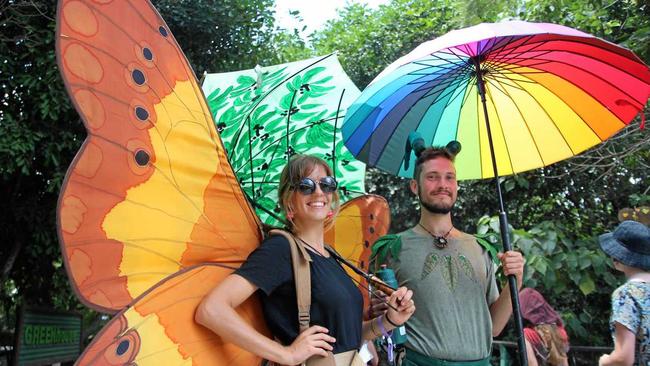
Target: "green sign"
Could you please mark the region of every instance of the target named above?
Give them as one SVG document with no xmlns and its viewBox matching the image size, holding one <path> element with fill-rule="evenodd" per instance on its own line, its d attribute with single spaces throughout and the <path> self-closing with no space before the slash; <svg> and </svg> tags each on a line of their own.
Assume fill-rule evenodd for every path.
<svg viewBox="0 0 650 366">
<path fill-rule="evenodd" d="M 74 313 L 54 312 L 31 309 L 25 309 L 21 312 L 18 322 L 15 352 L 14 365 L 26 366 L 33 365 L 43 365 L 74 360 L 80 355 L 81 347 L 81 315 Z"/>
</svg>

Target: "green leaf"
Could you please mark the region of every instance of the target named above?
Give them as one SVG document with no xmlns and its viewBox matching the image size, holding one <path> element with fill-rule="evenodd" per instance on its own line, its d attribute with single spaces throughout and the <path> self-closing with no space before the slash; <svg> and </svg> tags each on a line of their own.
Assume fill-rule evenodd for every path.
<svg viewBox="0 0 650 366">
<path fill-rule="evenodd" d="M 328 76 L 314 82 L 312 83 L 315 84 L 324 84 L 328 82 L 333 79 L 333 76 Z M 314 90 L 313 88 L 317 86 L 318 85 L 312 85 L 312 90 Z M 333 89 L 334 87 L 330 88 Z"/>
<path fill-rule="evenodd" d="M 326 68 L 321 66 L 317 66 L 319 67 L 314 67 L 308 70 L 308 71 L 304 73 L 304 83 L 309 83 L 313 77 L 322 72 L 326 70 Z"/>
<path fill-rule="evenodd" d="M 580 282 L 579 287 L 581 291 L 584 295 L 588 295 L 594 291 L 595 291 L 595 284 L 591 277 L 588 275 L 584 275 L 586 276 L 583 276 Z"/>
<path fill-rule="evenodd" d="M 300 107 L 303 110 L 305 110 L 317 108 L 323 106 L 323 104 L 318 104 L 312 103 L 314 104 L 301 104 Z"/>
<path fill-rule="evenodd" d="M 253 78 L 249 76 L 245 75 L 240 75 L 236 80 L 239 85 L 240 83 L 240 86 L 244 86 L 249 87 L 255 84 L 256 82 L 257 81 Z"/>
</svg>

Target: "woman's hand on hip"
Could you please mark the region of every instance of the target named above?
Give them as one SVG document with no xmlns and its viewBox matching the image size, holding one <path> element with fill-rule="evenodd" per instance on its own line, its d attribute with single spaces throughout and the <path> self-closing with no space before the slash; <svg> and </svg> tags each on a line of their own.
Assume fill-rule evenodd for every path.
<svg viewBox="0 0 650 366">
<path fill-rule="evenodd" d="M 313 326 L 300 333 L 299 335 L 292 344 L 286 347 L 287 351 L 286 362 L 281 362 L 290 365 L 295 365 L 300 364 L 312 356 L 316 355 L 326 357 L 328 351 L 332 351 L 333 347 L 330 343 L 336 342 L 335 338 L 327 334 L 329 329 L 321 326 Z"/>
</svg>

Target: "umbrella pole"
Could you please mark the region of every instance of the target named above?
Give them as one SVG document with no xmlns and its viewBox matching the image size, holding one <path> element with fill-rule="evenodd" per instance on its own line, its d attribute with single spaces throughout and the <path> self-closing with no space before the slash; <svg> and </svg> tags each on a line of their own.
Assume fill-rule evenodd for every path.
<svg viewBox="0 0 650 366">
<path fill-rule="evenodd" d="M 509 227 L 500 185 L 491 131 L 490 126 L 485 94 L 485 86 L 480 67 L 480 61 L 477 56 L 474 60 L 476 73 L 478 90 L 480 95 L 486 124 L 493 171 L 495 178 L 495 183 L 499 201 L 500 209 L 499 215 L 500 231 L 504 251 L 512 250 L 512 246 L 509 238 Z M 516 278 L 514 275 L 508 275 L 508 282 L 511 295 L 511 299 L 517 335 L 517 340 L 519 352 L 520 366 L 528 366 L 525 338 L 523 332 L 523 323 L 521 315 L 519 299 Z"/>
</svg>

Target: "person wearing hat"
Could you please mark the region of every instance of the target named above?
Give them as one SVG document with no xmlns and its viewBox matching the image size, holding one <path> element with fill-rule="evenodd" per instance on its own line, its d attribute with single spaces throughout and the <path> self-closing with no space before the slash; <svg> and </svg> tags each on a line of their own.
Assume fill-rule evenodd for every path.
<svg viewBox="0 0 650 366">
<path fill-rule="evenodd" d="M 627 281 L 612 293 L 612 312 L 610 324 L 614 341 L 614 351 L 609 354 L 604 354 L 599 360 L 599 366 L 621 365 L 650 366 L 650 229 L 641 223 L 633 221 L 624 221 L 612 232 L 604 234 L 599 237 L 600 246 L 613 260 L 615 268 L 625 274 Z"/>
</svg>

